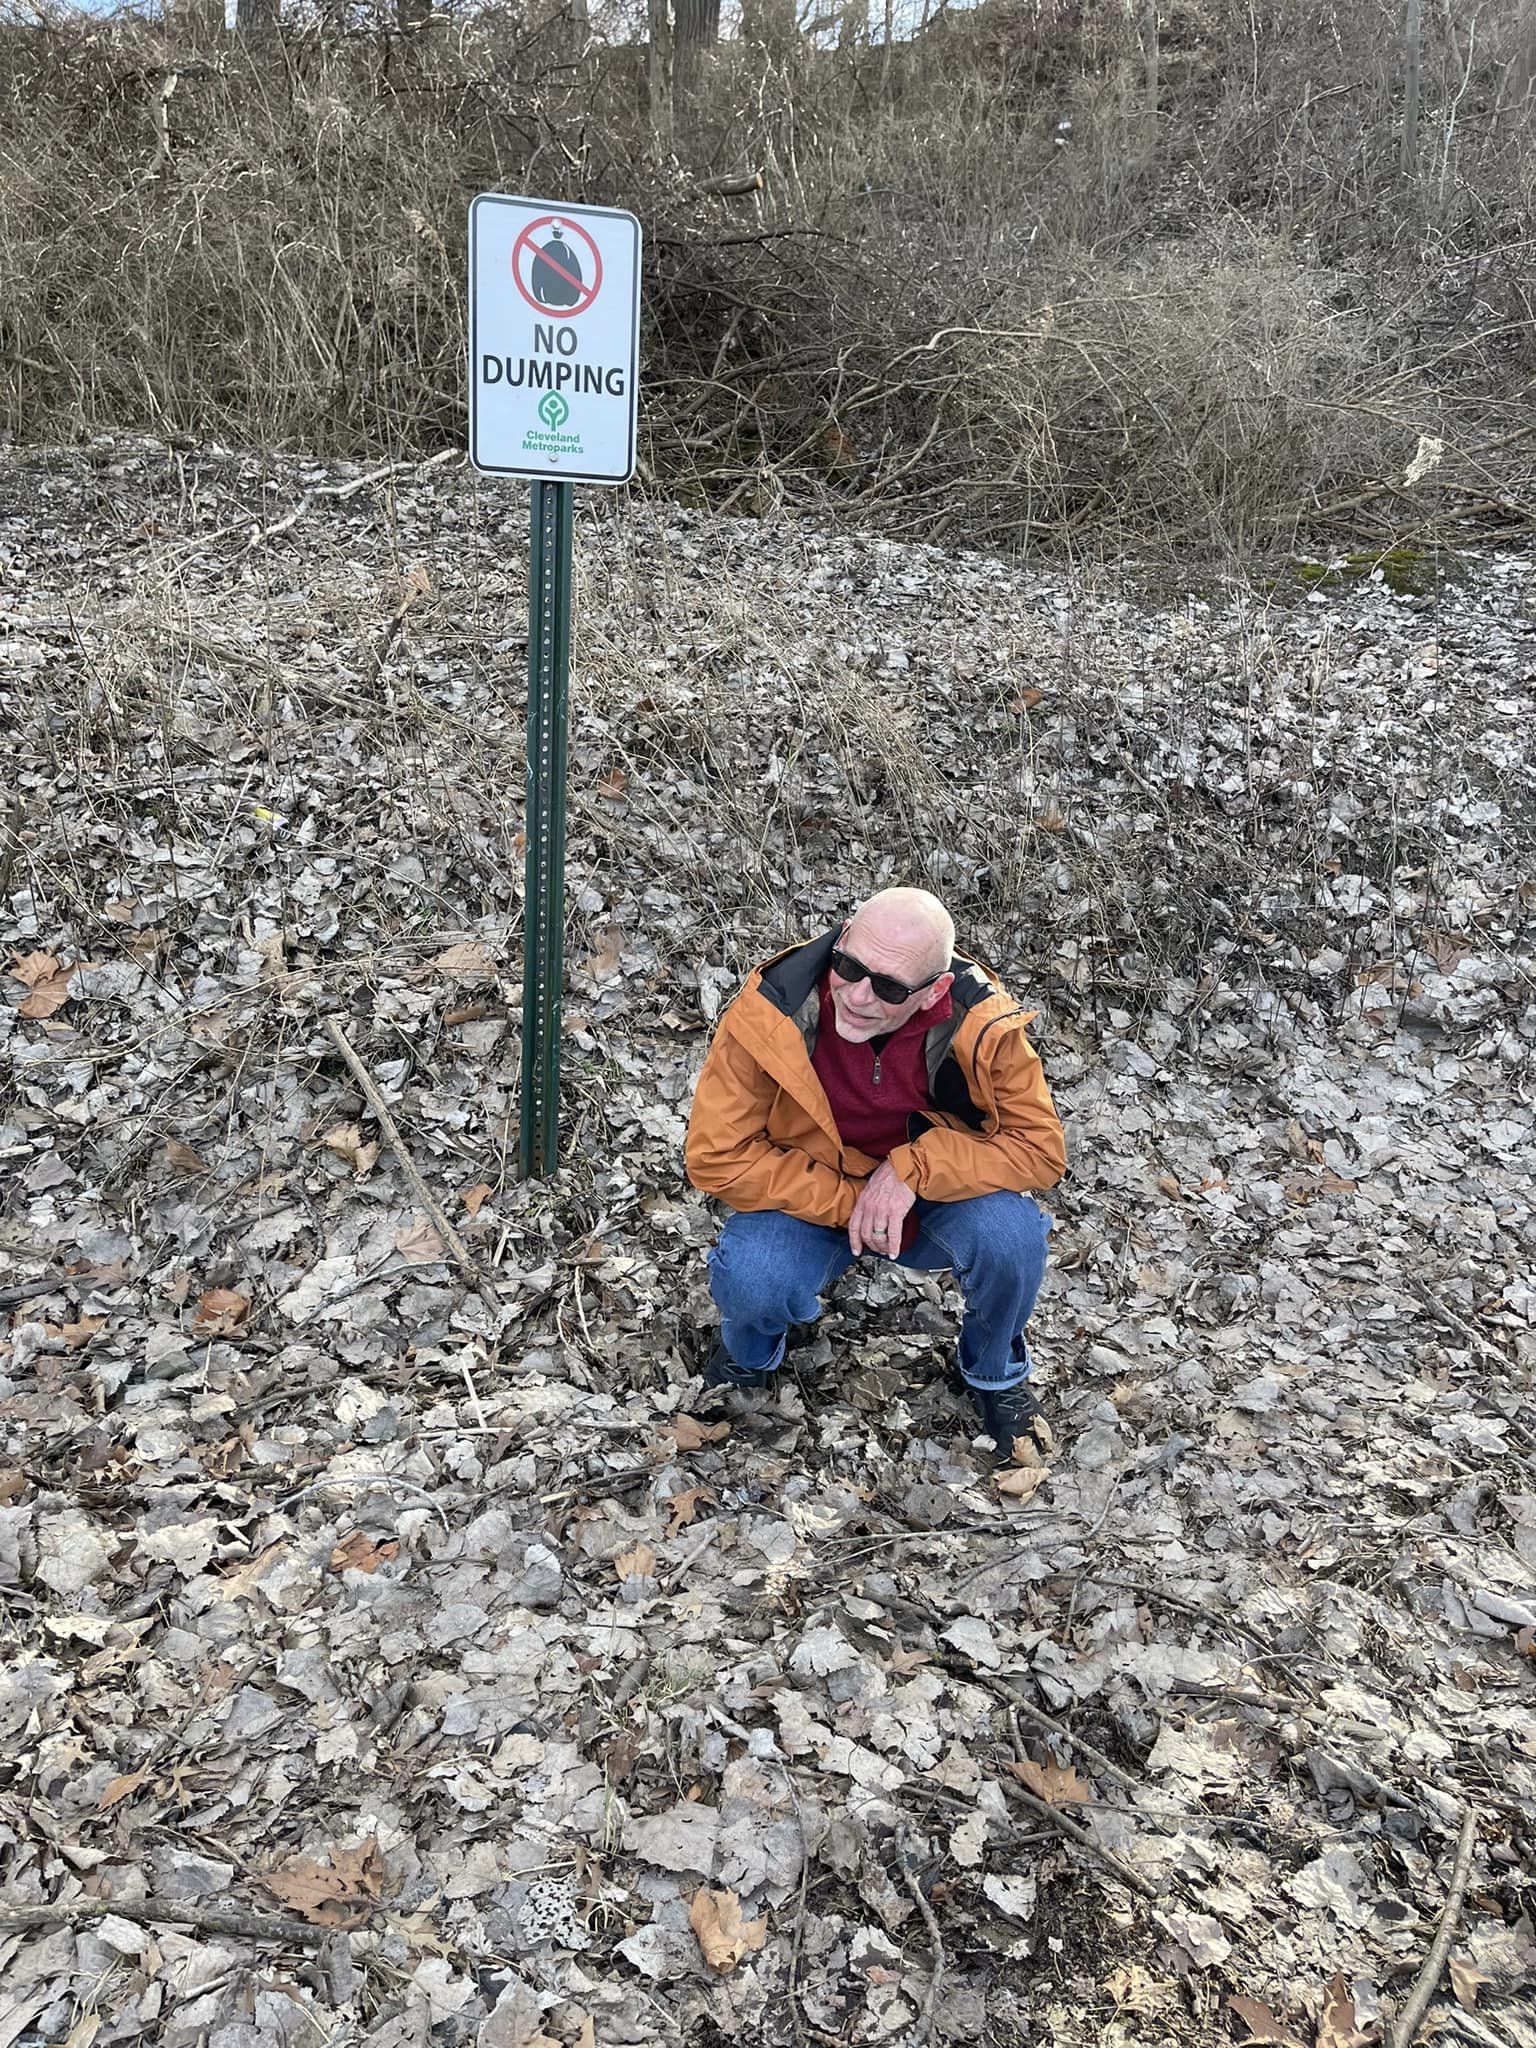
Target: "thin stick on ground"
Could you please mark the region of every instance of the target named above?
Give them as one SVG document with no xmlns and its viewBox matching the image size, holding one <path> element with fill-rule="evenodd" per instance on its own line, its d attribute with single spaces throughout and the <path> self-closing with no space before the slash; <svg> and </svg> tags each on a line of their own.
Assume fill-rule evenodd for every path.
<svg viewBox="0 0 1536 2048">
<path fill-rule="evenodd" d="M 316 1946 L 330 1939 L 337 1928 L 171 1899 L 115 1898 L 83 1898 L 63 1904 L 0 1909 L 0 1934 L 90 1923 L 111 1916 L 139 1924 L 160 1924 L 290 1946 Z"/>
<path fill-rule="evenodd" d="M 1112 1852 L 1097 1842 L 1092 1835 L 1068 1819 L 1062 1812 L 1011 1779 L 1003 1779 L 1006 1793 L 1048 1822 L 1070 1841 L 1084 1849 L 1137 1894 L 1151 1901 L 1157 1901 L 1162 1895 L 1156 1887 Z"/>
<path fill-rule="evenodd" d="M 913 2039 L 925 2042 L 932 2036 L 934 2013 L 946 1970 L 946 1953 L 936 1917 L 931 1904 L 923 1889 L 910 1854 L 910 1839 L 903 1828 L 896 1837 L 896 1860 L 903 1880 L 923 1919 L 927 1932 L 932 1960 L 928 1987 L 924 1997 Z"/>
<path fill-rule="evenodd" d="M 1391 2048 L 1409 2048 L 1417 2033 L 1446 1964 L 1470 1877 L 1476 1838 L 1476 1811 L 1469 1806 L 1463 1818 L 1449 1890 L 1433 1943 L 1402 2016 L 1392 2030 L 1390 2038 Z"/>
<path fill-rule="evenodd" d="M 1005 1680 L 989 1673 L 965 1657 L 944 1652 L 936 1660 L 946 1668 L 993 1692 L 1032 1724 L 1067 1744 L 1093 1765 L 1098 1773 L 1135 1794 L 1147 1790 L 1144 1780 L 1138 1779 L 1118 1766 L 1100 1749 L 1058 1719 L 1032 1703 Z"/>
<path fill-rule="evenodd" d="M 483 1274 L 416 1167 L 378 1087 L 349 1040 L 339 1020 L 333 1016 L 326 1019 L 327 1030 L 349 1066 L 383 1134 L 417 1198 L 427 1212 L 467 1283 L 494 1309 L 500 1306 L 489 1279 Z"/>
</svg>

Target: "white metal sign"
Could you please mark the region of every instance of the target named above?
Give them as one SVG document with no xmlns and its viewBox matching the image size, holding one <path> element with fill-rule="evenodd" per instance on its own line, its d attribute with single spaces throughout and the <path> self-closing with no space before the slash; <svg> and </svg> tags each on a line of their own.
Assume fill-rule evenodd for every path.
<svg viewBox="0 0 1536 2048">
<path fill-rule="evenodd" d="M 481 471 L 561 482 L 624 483 L 635 467 L 641 234 L 637 218 L 625 211 L 482 193 L 470 207 L 470 458 Z"/>
</svg>

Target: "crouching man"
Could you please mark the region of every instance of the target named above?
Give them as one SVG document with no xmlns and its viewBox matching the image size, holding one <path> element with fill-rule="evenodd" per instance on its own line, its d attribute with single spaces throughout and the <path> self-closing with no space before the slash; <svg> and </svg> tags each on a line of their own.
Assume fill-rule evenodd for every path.
<svg viewBox="0 0 1536 2048">
<path fill-rule="evenodd" d="M 815 1320 L 823 1293 L 865 1252 L 916 1270 L 953 1269 L 966 1304 L 956 1360 L 984 1428 L 1005 1458 L 1038 1419 L 1023 1332 L 1044 1273 L 1049 1222 L 1028 1194 L 1055 1184 L 1065 1169 L 1065 1140 L 1036 1053 L 1024 1033 L 1030 1018 L 978 964 L 954 952 L 954 923 L 938 899 L 924 891 L 892 888 L 873 896 L 836 929 L 775 957 L 753 972 L 718 1024 L 698 1084 L 685 1143 L 688 1178 L 732 1210 L 708 1259 L 721 1332 L 703 1375 L 707 1387 L 765 1388 L 772 1385 L 791 1325 Z"/>
</svg>

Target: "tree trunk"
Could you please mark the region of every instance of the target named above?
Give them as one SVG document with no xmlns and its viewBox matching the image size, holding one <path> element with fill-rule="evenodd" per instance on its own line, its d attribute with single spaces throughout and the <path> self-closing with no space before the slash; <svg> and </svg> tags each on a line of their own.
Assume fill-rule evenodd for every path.
<svg viewBox="0 0 1536 2048">
<path fill-rule="evenodd" d="M 1531 123 L 1536 112 L 1536 0 L 1524 0 L 1517 29 L 1516 52 L 1511 64 L 1506 90 L 1506 108 L 1508 123 L 1516 129 Z"/>
<path fill-rule="evenodd" d="M 675 0 L 674 87 L 675 97 L 690 109 L 697 91 L 702 58 L 718 42 L 721 0 Z"/>
<path fill-rule="evenodd" d="M 647 94 L 649 123 L 654 151 L 663 160 L 674 154 L 674 45 L 671 0 L 648 0 Z"/>
<path fill-rule="evenodd" d="M 797 34 L 794 0 L 741 0 L 741 31 L 744 42 L 761 48 L 775 56 L 784 56 L 793 45 Z"/>
<path fill-rule="evenodd" d="M 275 37 L 278 25 L 279 0 L 237 0 L 236 28 L 240 38 L 254 44 L 269 41 Z"/>
<path fill-rule="evenodd" d="M 1148 159 L 1156 159 L 1158 146 L 1158 119 L 1160 84 L 1160 44 L 1158 0 L 1145 0 L 1143 30 L 1145 74 L 1145 110 Z"/>
<path fill-rule="evenodd" d="M 226 30 L 226 0 L 177 0 L 177 4 L 165 11 L 177 26 L 189 29 L 199 44 L 221 40 Z"/>
<path fill-rule="evenodd" d="M 1401 145 L 1400 170 L 1404 178 L 1414 178 L 1417 166 L 1417 138 L 1420 90 L 1421 36 L 1421 0 L 1406 0 L 1404 67 L 1404 103 Z"/>
</svg>

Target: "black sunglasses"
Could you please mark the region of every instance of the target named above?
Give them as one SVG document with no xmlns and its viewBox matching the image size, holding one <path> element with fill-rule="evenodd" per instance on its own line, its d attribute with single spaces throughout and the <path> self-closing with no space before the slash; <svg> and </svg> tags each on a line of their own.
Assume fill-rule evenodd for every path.
<svg viewBox="0 0 1536 2048">
<path fill-rule="evenodd" d="M 940 978 L 936 974 L 917 984 L 909 986 L 891 975 L 872 971 L 855 957 L 835 946 L 830 953 L 830 964 L 833 972 L 846 983 L 855 984 L 867 978 L 874 996 L 884 1004 L 895 1006 L 905 1002 L 921 990 L 930 986 Z"/>
</svg>

